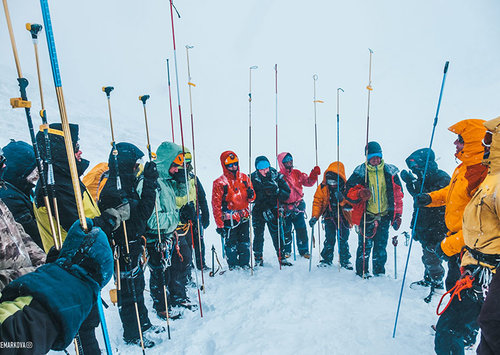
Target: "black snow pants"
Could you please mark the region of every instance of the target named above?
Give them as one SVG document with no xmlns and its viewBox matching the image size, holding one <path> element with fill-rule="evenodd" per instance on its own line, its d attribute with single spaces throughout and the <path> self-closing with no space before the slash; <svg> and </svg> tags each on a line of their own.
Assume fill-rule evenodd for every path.
<svg viewBox="0 0 500 355">
<path fill-rule="evenodd" d="M 285 217 L 283 223 L 285 246 L 285 252 L 291 254 L 293 244 L 292 227 L 293 226 L 295 230 L 295 234 L 298 252 L 302 256 L 309 252 L 308 237 L 304 211 L 306 207 L 304 201 L 301 201 L 296 209 L 289 210 L 285 209 Z"/>
<path fill-rule="evenodd" d="M 188 233 L 184 236 L 173 237 L 173 248 L 171 262 L 171 266 L 167 269 L 168 289 L 170 293 L 168 301 L 171 306 L 175 306 L 188 300 L 186 288 L 188 281 L 188 277 L 191 271 L 192 260 L 191 239 L 191 233 L 188 229 Z M 164 302 L 163 304 L 163 310 L 164 308 Z"/>
<path fill-rule="evenodd" d="M 250 250 L 249 227 L 249 220 L 245 219 L 233 228 L 228 229 L 227 237 L 224 242 L 225 244 L 225 250 L 227 261 L 229 268 L 233 268 L 237 266 L 244 267 L 249 266 L 250 258 Z"/>
<path fill-rule="evenodd" d="M 500 272 L 497 268 L 497 271 L 493 277 L 489 287 L 488 293 L 480 312 L 478 322 L 481 329 L 481 341 L 477 350 L 477 355 L 489 355 L 500 354 L 500 276 Z"/>
<path fill-rule="evenodd" d="M 333 260 L 334 252 L 334 248 L 336 243 L 337 235 L 337 221 L 332 218 L 327 218 L 325 221 L 325 239 L 322 252 L 321 253 L 322 259 L 328 263 L 331 263 Z M 351 257 L 349 250 L 348 240 L 349 236 L 349 228 L 345 226 L 341 223 L 339 241 L 340 263 L 344 267 L 349 261 Z"/>
<path fill-rule="evenodd" d="M 270 222 L 266 222 L 263 217 L 257 214 L 254 214 L 252 221 L 254 232 L 253 249 L 255 258 L 258 259 L 262 258 L 263 254 L 264 236 L 264 230 L 266 225 L 271 236 L 276 253 L 279 258 L 281 248 L 281 255 L 284 259 L 285 251 L 285 243 L 283 238 L 283 234 L 279 230 L 277 221 Z"/>
<path fill-rule="evenodd" d="M 373 258 L 372 262 L 373 266 L 373 274 L 377 275 L 381 274 L 385 274 L 385 266 L 387 259 L 387 250 L 386 250 L 389 234 L 389 229 L 391 220 L 391 216 L 385 215 L 380 218 L 378 225 L 374 234 L 373 233 L 375 226 L 373 220 L 366 223 L 366 236 L 364 248 L 363 247 L 364 242 L 363 237 L 363 222 L 360 223 L 358 234 L 358 244 L 356 262 L 356 273 L 361 276 L 363 273 L 363 263 L 364 265 L 364 271 L 366 275 L 369 270 L 369 261 L 371 252 L 373 247 Z M 363 256 L 363 248 L 365 252 Z"/>
</svg>

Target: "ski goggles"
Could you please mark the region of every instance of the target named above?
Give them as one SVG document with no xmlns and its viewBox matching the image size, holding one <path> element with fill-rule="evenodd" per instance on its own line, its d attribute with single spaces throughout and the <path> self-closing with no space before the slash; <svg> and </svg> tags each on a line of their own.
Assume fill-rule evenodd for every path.
<svg viewBox="0 0 500 355">
<path fill-rule="evenodd" d="M 487 131 L 482 141 L 483 146 L 489 148 L 490 148 L 492 142 L 493 134 L 491 131 Z"/>
<path fill-rule="evenodd" d="M 184 155 L 183 153 L 179 153 L 174 159 L 172 163 L 173 164 L 178 166 L 182 166 L 184 162 Z"/>
<path fill-rule="evenodd" d="M 237 156 L 234 154 L 232 152 L 226 159 L 225 158 L 224 165 L 228 167 L 238 166 L 239 161 Z"/>
<path fill-rule="evenodd" d="M 287 155 L 286 155 L 282 161 L 283 164 L 290 162 L 293 162 L 293 159 L 291 155 L 289 154 Z"/>
</svg>

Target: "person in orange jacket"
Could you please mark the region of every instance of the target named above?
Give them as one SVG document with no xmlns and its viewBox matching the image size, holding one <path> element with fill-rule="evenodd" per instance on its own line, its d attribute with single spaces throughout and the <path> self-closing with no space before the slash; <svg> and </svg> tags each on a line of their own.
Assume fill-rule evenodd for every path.
<svg viewBox="0 0 500 355">
<path fill-rule="evenodd" d="M 346 178 L 344 165 L 340 162 L 332 162 L 325 172 L 322 183 L 318 186 L 314 196 L 312 212 L 312 217 L 308 223 L 312 228 L 322 215 L 325 226 L 326 234 L 323 249 L 321 253 L 322 259 L 318 266 L 326 267 L 331 265 L 333 260 L 334 248 L 337 236 L 339 244 L 340 265 L 349 270 L 353 269 L 350 259 L 348 240 L 351 223 L 351 206 L 347 201 L 344 196 L 346 192 L 345 189 Z"/>
<path fill-rule="evenodd" d="M 454 171 L 449 185 L 439 190 L 428 193 L 423 193 L 416 196 L 415 201 L 418 207 L 437 207 L 446 205 L 445 216 L 445 222 L 448 229 L 447 237 L 440 244 L 441 250 L 437 249 L 438 253 L 442 252 L 449 258 L 448 265 L 449 269 L 446 281 L 446 288 L 451 289 L 460 276 L 459 263 L 459 255 L 465 245 L 462 230 L 463 211 L 480 184 L 484 179 L 487 173 L 487 167 L 481 164 L 483 157 L 482 139 L 487 131 L 483 124 L 486 121 L 479 119 L 465 119 L 451 126 L 447 129 L 459 136 L 454 143 L 456 147 L 455 157 L 462 162 Z"/>
<path fill-rule="evenodd" d="M 239 170 L 239 160 L 236 154 L 231 151 L 226 151 L 221 154 L 220 159 L 223 170 L 223 174 L 213 182 L 212 201 L 213 213 L 218 232 L 224 240 L 227 262 L 230 269 L 241 267 L 245 268 L 249 267 L 250 255 L 249 223 L 250 211 L 249 204 L 255 200 L 255 193 L 250 178 Z"/>
</svg>

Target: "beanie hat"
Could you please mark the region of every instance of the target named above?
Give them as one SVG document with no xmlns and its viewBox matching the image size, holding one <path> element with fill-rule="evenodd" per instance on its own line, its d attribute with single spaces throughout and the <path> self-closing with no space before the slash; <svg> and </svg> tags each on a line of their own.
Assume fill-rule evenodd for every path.
<svg viewBox="0 0 500 355">
<path fill-rule="evenodd" d="M 369 160 L 374 157 L 378 157 L 382 158 L 382 150 L 380 144 L 374 141 L 370 141 L 372 142 L 368 142 L 367 146 L 365 148 L 365 155 L 367 156 L 367 160 Z"/>
<path fill-rule="evenodd" d="M 258 156 L 255 161 L 255 168 L 258 170 L 269 168 L 270 166 L 269 160 L 264 156 Z"/>
</svg>

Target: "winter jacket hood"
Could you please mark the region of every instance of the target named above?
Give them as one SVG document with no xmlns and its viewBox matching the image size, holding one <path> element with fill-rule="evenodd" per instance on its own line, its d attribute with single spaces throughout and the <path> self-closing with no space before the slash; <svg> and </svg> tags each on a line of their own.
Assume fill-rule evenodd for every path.
<svg viewBox="0 0 500 355">
<path fill-rule="evenodd" d="M 328 172 L 332 172 L 340 176 L 344 183 L 346 182 L 345 168 L 343 164 L 343 163 L 337 161 L 332 163 L 331 163 L 327 169 L 325 171 L 323 175 L 323 179 L 322 184 L 326 184 L 326 176 Z"/>
<path fill-rule="evenodd" d="M 174 160 L 177 156 L 183 152 L 182 147 L 174 143 L 170 142 L 163 142 L 158 148 L 156 152 L 157 157 L 155 161 L 157 166 L 157 169 L 161 178 L 167 179 L 171 179 L 169 171 L 171 165 Z"/>
<path fill-rule="evenodd" d="M 498 173 L 500 170 L 500 117 L 491 120 L 484 123 L 484 126 L 493 134 L 489 157 L 484 161 L 489 167 L 490 174 Z"/>
<path fill-rule="evenodd" d="M 25 142 L 12 140 L 10 143 L 3 148 L 4 155 L 6 159 L 6 168 L 3 176 L 3 180 L 7 181 L 27 195 L 30 195 L 31 191 L 30 191 L 34 186 L 26 180 L 27 176 L 36 168 L 36 163 L 33 146 Z"/>
<path fill-rule="evenodd" d="M 433 150 L 428 148 L 424 148 L 414 151 L 405 161 L 408 167 L 411 171 L 419 176 L 423 176 L 424 171 L 427 158 L 429 155 L 429 159 L 427 169 L 427 175 L 435 173 L 438 169 L 438 165 L 435 161 L 435 154 Z"/>
<path fill-rule="evenodd" d="M 238 168 L 236 172 L 236 175 L 227 168 L 225 164 L 226 159 L 231 155 L 234 155 L 237 159 L 237 155 L 232 151 L 226 151 L 221 154 L 220 159 L 221 164 L 223 171 L 223 175 L 230 179 L 235 180 L 233 179 L 238 179 L 240 172 L 240 168 L 238 163 Z"/>
<path fill-rule="evenodd" d="M 136 162 L 144 156 L 144 153 L 136 146 L 130 143 L 119 143 L 115 145 L 118 152 L 117 158 L 118 172 L 115 161 L 115 157 L 112 149 L 109 155 L 108 161 L 109 173 L 109 178 L 115 181 L 117 176 L 119 175 L 122 187 L 127 193 L 129 193 L 134 190 L 136 177 L 134 171 Z"/>
<path fill-rule="evenodd" d="M 485 121 L 481 119 L 465 119 L 449 127 L 448 130 L 462 137 L 464 141 L 464 149 L 454 155 L 466 165 L 472 165 L 480 163 L 483 158 L 483 154 L 484 150 L 481 142 L 486 132 L 486 129 L 483 124 Z"/>
<path fill-rule="evenodd" d="M 283 163 L 284 158 L 288 156 L 292 157 L 290 156 L 292 155 L 288 152 L 283 152 L 278 155 L 278 165 L 280 173 L 282 173 L 285 177 L 291 173 L 292 172 L 287 169 L 286 169 Z"/>
<path fill-rule="evenodd" d="M 463 217 L 463 235 L 465 244 L 472 252 L 468 250 L 464 255 L 462 261 L 462 266 L 479 263 L 475 253 L 494 255 L 500 254 L 500 199 L 498 198 L 500 191 L 500 117 L 484 123 L 484 126 L 493 134 L 492 141 L 490 148 L 490 155 L 487 161 L 491 167 L 488 174 L 465 209 Z M 493 268 L 493 265 L 485 265 Z"/>
</svg>

